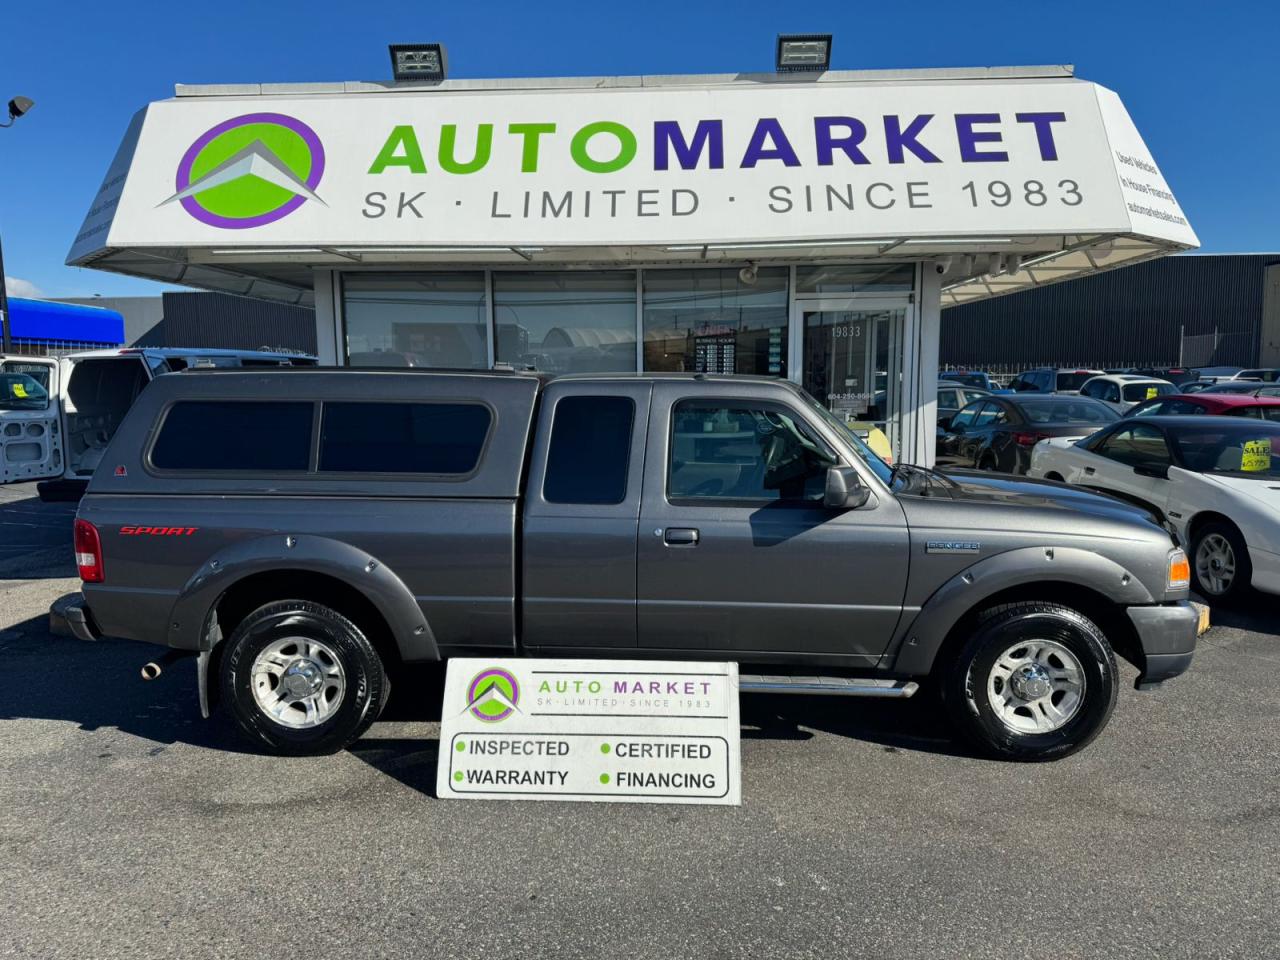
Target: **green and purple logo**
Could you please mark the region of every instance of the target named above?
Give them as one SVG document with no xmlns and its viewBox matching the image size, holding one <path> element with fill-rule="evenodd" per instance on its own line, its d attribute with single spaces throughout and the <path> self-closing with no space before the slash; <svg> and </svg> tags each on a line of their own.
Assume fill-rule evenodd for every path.
<svg viewBox="0 0 1280 960">
<path fill-rule="evenodd" d="M 497 722 L 506 718 L 516 711 L 520 695 L 519 683 L 513 673 L 500 668 L 488 668 L 475 676 L 468 687 L 467 700 L 471 713 L 478 719 L 487 723 Z"/>
<path fill-rule="evenodd" d="M 295 118 L 279 113 L 252 113 L 232 118 L 209 129 L 194 141 L 182 157 L 176 174 L 175 193 L 159 205 L 179 201 L 184 209 L 197 220 L 219 228 L 238 229 L 257 227 L 282 219 L 309 200 L 325 205 L 315 191 L 324 173 L 325 153 L 318 136 L 308 125 Z"/>
</svg>

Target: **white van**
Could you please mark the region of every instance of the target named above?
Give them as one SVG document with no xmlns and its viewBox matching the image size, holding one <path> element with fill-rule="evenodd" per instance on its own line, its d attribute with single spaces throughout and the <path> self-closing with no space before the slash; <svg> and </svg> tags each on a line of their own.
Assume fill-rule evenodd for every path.
<svg viewBox="0 0 1280 960">
<path fill-rule="evenodd" d="M 77 498 L 92 475 L 117 427 L 140 392 L 154 377 L 191 368 L 267 366 L 316 366 L 316 357 L 276 352 L 169 348 L 125 348 L 70 353 L 56 358 L 0 354 L 0 483 L 41 480 L 40 497 L 47 499 Z"/>
</svg>

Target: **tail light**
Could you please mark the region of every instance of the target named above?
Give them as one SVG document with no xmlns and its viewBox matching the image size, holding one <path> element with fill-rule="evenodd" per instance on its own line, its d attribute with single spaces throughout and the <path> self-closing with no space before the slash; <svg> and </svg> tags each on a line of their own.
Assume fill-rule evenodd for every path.
<svg viewBox="0 0 1280 960">
<path fill-rule="evenodd" d="M 1047 435 L 1036 433 L 1018 432 L 1014 434 L 1014 442 L 1020 446 L 1033 446 L 1042 440 L 1047 438 Z"/>
<path fill-rule="evenodd" d="M 86 583 L 98 583 L 103 581 L 103 561 L 101 543 L 98 531 L 93 524 L 85 520 L 77 518 L 74 524 L 74 549 L 80 578 Z"/>
</svg>

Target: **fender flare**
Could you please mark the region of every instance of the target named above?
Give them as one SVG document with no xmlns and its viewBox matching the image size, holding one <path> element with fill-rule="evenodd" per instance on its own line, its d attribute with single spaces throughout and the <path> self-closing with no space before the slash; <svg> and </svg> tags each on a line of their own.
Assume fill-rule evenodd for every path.
<svg viewBox="0 0 1280 960">
<path fill-rule="evenodd" d="M 931 671 L 938 652 L 954 626 L 969 612 L 994 595 L 1012 587 L 1046 581 L 1071 584 L 1089 589 L 1108 598 L 1120 606 L 1147 605 L 1157 603 L 1140 579 L 1114 561 L 1085 549 L 1057 547 L 1026 547 L 1005 552 L 979 561 L 946 582 L 934 592 L 911 621 L 899 630 L 891 660 L 893 674 L 924 676 Z"/>
<path fill-rule="evenodd" d="M 328 575 L 351 585 L 368 599 L 387 622 L 402 660 L 439 660 L 439 651 L 435 636 L 412 592 L 390 568 L 363 550 L 343 542 L 319 536 L 274 534 L 234 543 L 208 558 L 181 589 L 169 616 L 166 641 L 170 647 L 208 652 L 218 641 L 212 626 L 213 612 L 219 599 L 235 584 L 257 573 L 295 571 Z"/>
</svg>

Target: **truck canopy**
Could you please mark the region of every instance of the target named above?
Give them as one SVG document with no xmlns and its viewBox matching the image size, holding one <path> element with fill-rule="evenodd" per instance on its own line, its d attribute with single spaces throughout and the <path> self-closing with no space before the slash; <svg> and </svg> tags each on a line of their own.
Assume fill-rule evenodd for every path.
<svg viewBox="0 0 1280 960">
<path fill-rule="evenodd" d="M 267 372 L 241 369 L 197 371 L 157 378 L 146 388 L 125 419 L 104 463 L 89 485 L 90 494 L 244 493 L 518 499 L 539 381 L 537 377 L 509 374 L 390 371 L 349 371 L 297 368 Z"/>
</svg>

